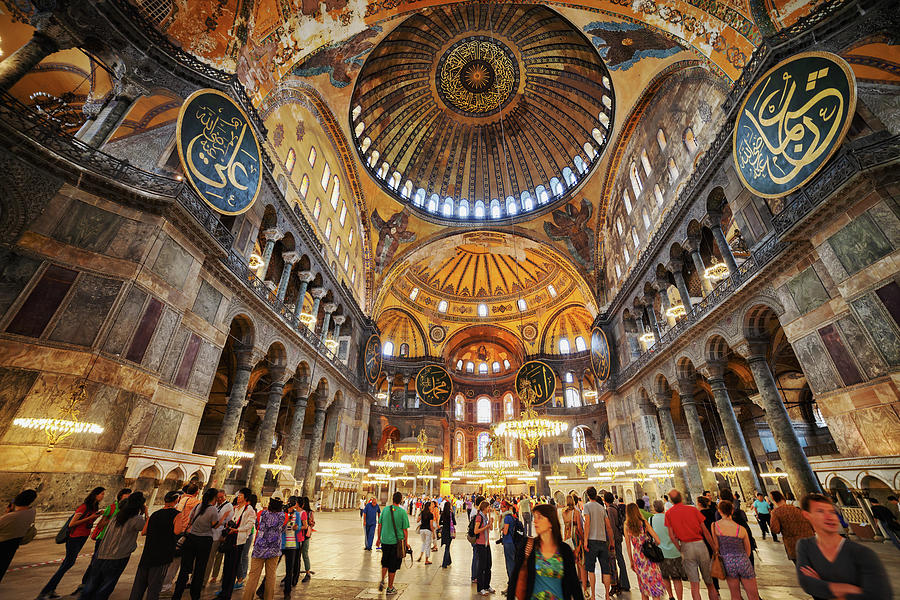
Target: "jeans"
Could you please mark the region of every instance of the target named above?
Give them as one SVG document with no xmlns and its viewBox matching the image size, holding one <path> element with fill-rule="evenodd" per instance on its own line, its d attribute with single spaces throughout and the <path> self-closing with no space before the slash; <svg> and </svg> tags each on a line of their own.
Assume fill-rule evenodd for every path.
<svg viewBox="0 0 900 600">
<path fill-rule="evenodd" d="M 503 544 L 505 563 L 508 579 L 511 579 L 515 567 L 516 555 L 516 550 L 514 542 L 504 542 Z"/>
<path fill-rule="evenodd" d="M 215 568 L 216 575 L 219 568 L 214 566 L 216 562 L 221 562 L 221 555 L 218 551 L 218 548 L 221 543 L 221 539 L 217 540 L 213 540 L 209 556 L 203 575 L 203 587 L 206 587 L 213 572 L 214 568 Z"/>
<path fill-rule="evenodd" d="M 180 570 L 174 588 L 172 600 L 180 600 L 187 583 L 189 576 L 191 580 L 190 592 L 192 600 L 198 600 L 202 591 L 203 583 L 202 578 L 210 553 L 212 542 L 212 536 L 199 536 L 189 533 L 183 547 Z M 192 572 L 196 575 L 191 576 Z"/>
<path fill-rule="evenodd" d="M 757 515 L 760 528 L 762 533 L 763 538 L 764 540 L 766 535 L 769 531 L 769 527 L 771 516 L 768 512 L 765 514 L 759 514 Z M 777 536 L 773 531 L 772 535 L 773 541 L 777 541 Z"/>
<path fill-rule="evenodd" d="M 447 567 L 452 563 L 450 553 L 450 546 L 453 539 L 449 538 L 444 540 L 443 544 L 445 548 L 441 567 Z"/>
<path fill-rule="evenodd" d="M 222 588 L 221 595 L 224 600 L 230 600 L 236 580 L 237 572 L 244 548 L 247 544 L 232 547 L 224 552 L 222 578 L 221 582 Z"/>
<path fill-rule="evenodd" d="M 626 562 L 624 554 L 622 551 L 622 541 L 620 540 L 615 542 L 618 582 L 619 588 L 623 591 L 630 591 L 630 583 L 628 577 Z"/>
<path fill-rule="evenodd" d="M 477 550 L 477 546 L 474 544 L 472 544 L 473 553 L 472 557 L 471 570 L 471 577 L 472 581 L 477 581 L 479 565 L 479 554 Z"/>
<path fill-rule="evenodd" d="M 93 568 L 80 596 L 80 600 L 107 600 L 117 585 L 118 581 L 128 562 L 130 555 L 120 559 L 95 559 L 93 562 Z"/>
<path fill-rule="evenodd" d="M 426 561 L 430 561 L 432 542 L 432 538 L 433 532 L 429 529 L 422 529 L 420 532 L 420 536 L 422 543 L 420 554 L 424 553 L 425 555 Z"/>
<path fill-rule="evenodd" d="M 264 559 L 260 558 L 251 558 L 249 571 L 243 592 L 242 600 L 253 600 L 262 570 L 265 568 L 264 600 L 273 600 L 276 584 L 276 572 L 279 556 Z"/>
<path fill-rule="evenodd" d="M 371 550 L 374 538 L 376 527 L 375 523 L 370 525 L 365 525 L 365 546 L 366 550 Z"/>
<path fill-rule="evenodd" d="M 78 554 L 87 541 L 88 536 L 74 538 L 68 537 L 65 543 L 65 557 L 57 570 L 41 591 L 39 595 L 47 595 L 54 592 L 60 581 L 67 571 L 75 564 Z"/>
<path fill-rule="evenodd" d="M 248 570 L 250 549 L 253 544 L 251 535 L 242 546 L 242 549 L 239 553 L 236 572 L 237 579 L 242 581 L 246 578 Z"/>
<path fill-rule="evenodd" d="M 20 545 L 22 538 L 15 538 L 0 542 L 0 582 L 3 578 L 13 558 Z"/>
<path fill-rule="evenodd" d="M 309 557 L 309 539 L 306 539 L 301 543 L 299 551 L 302 558 L 305 566 L 305 570 L 307 573 L 310 571 L 311 565 Z"/>
<path fill-rule="evenodd" d="M 475 549 L 478 555 L 478 564 L 477 587 L 479 591 L 490 588 L 491 578 L 492 557 L 489 546 L 482 544 L 475 544 Z"/>
<path fill-rule="evenodd" d="M 87 568 L 83 574 L 81 582 L 81 587 L 85 586 L 89 579 L 93 569 L 95 565 L 97 552 L 102 538 L 95 541 L 95 545 L 89 564 Z"/>
<path fill-rule="evenodd" d="M 282 554 L 284 557 L 285 567 L 284 590 L 285 595 L 290 595 L 291 589 L 293 586 L 295 577 L 294 568 L 296 563 L 295 559 L 298 552 L 298 548 L 293 548 L 289 549 L 282 549 Z"/>
<path fill-rule="evenodd" d="M 146 592 L 146 600 L 158 600 L 165 576 L 170 563 L 167 563 L 162 565 L 150 566 L 139 565 L 136 573 L 129 600 L 143 600 Z"/>
</svg>

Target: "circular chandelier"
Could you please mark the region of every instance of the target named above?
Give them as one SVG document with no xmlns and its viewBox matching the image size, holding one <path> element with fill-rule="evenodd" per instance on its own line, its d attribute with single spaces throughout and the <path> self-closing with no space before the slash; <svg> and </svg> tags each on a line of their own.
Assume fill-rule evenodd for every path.
<svg viewBox="0 0 900 600">
<path fill-rule="evenodd" d="M 704 278 L 716 281 L 723 279 L 729 276 L 730 272 L 728 267 L 725 263 L 716 261 L 714 260 L 713 264 L 705 269 L 704 274 Z"/>
<path fill-rule="evenodd" d="M 586 452 L 585 448 L 578 446 L 572 455 L 560 457 L 560 462 L 564 464 L 574 464 L 582 478 L 586 477 L 587 470 L 591 463 L 603 461 L 605 455 L 599 454 L 590 454 Z"/>
<path fill-rule="evenodd" d="M 444 460 L 440 457 L 430 453 L 426 446 L 428 438 L 424 429 L 421 429 L 417 437 L 418 445 L 416 452 L 409 454 L 405 454 L 400 457 L 403 463 L 410 463 L 415 466 L 420 476 L 424 474 L 426 470 L 436 463 L 440 463 Z"/>
<path fill-rule="evenodd" d="M 372 460 L 368 463 L 377 469 L 379 474 L 383 476 L 389 476 L 391 471 L 396 468 L 402 468 L 406 465 L 403 462 L 394 460 L 394 455 L 395 451 L 392 440 L 388 439 L 386 443 L 380 459 L 376 460 Z"/>
<path fill-rule="evenodd" d="M 86 384 L 82 381 L 72 392 L 59 412 L 59 418 L 16 418 L 13 422 L 14 426 L 20 427 L 25 429 L 40 430 L 44 431 L 47 441 L 46 452 L 51 452 L 55 446 L 71 435 L 84 433 L 99 434 L 103 433 L 104 428 L 98 424 L 90 422 L 84 422 L 79 419 L 81 410 L 80 406 L 86 399 Z"/>
<path fill-rule="evenodd" d="M 534 458 L 536 449 L 542 439 L 546 437 L 556 437 L 568 430 L 569 426 L 567 422 L 554 420 L 538 415 L 533 406 L 537 392 L 530 387 L 526 386 L 519 390 L 519 395 L 523 405 L 523 409 L 520 418 L 502 422 L 494 429 L 497 435 L 521 440 L 529 450 L 529 458 Z"/>
</svg>

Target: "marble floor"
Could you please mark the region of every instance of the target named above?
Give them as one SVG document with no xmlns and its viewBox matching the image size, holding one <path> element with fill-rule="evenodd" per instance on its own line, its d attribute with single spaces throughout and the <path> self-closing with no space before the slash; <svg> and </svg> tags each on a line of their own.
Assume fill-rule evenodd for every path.
<svg viewBox="0 0 900 600">
<path fill-rule="evenodd" d="M 311 558 L 315 574 L 310 583 L 298 585 L 291 598 L 307 600 L 331 600 L 380 598 L 385 595 L 377 591 L 380 569 L 380 552 L 363 550 L 363 532 L 356 511 L 336 513 L 321 513 L 317 519 L 317 533 L 311 541 Z M 471 548 L 461 532 L 450 548 L 454 564 L 446 570 L 439 568 L 440 557 L 433 557 L 437 564 L 427 566 L 417 562 L 410 568 L 408 562 L 397 575 L 396 585 L 400 593 L 396 597 L 412 600 L 453 600 L 477 597 L 474 585 L 470 583 Z M 0 587 L 0 599 L 33 599 L 55 570 L 63 553 L 63 547 L 55 544 L 52 539 L 35 541 L 19 550 Z M 769 600 L 808 599 L 797 584 L 793 566 L 787 559 L 781 544 L 767 540 L 761 541 L 757 569 L 761 598 Z M 893 582 L 900 582 L 900 553 L 892 545 L 872 543 L 871 547 L 880 555 Z M 90 546 L 86 546 L 76 565 L 66 574 L 57 590 L 61 595 L 76 589 L 89 558 Z M 123 600 L 128 598 L 141 547 L 138 547 L 110 599 Z M 501 546 L 492 544 L 493 558 L 493 586 L 499 591 L 505 587 L 505 571 Z M 210 585 L 201 598 L 212 598 L 218 587 Z M 635 591 L 619 596 L 624 599 L 639 600 L 640 594 Z M 603 598 L 603 585 L 599 585 L 599 598 Z M 418 543 L 418 535 L 412 534 L 411 539 Z M 419 544 L 413 545 L 418 556 Z M 634 573 L 629 574 L 634 585 Z"/>
</svg>

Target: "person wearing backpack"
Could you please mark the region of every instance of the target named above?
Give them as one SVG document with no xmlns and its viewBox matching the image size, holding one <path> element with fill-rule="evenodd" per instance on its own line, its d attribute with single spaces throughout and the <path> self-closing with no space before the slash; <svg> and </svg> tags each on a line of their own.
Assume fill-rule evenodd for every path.
<svg viewBox="0 0 900 600">
<path fill-rule="evenodd" d="M 505 562 L 508 580 L 512 577 L 512 573 L 515 567 L 516 555 L 516 525 L 518 521 L 514 515 L 512 509 L 506 501 L 500 503 L 501 512 L 501 521 L 502 525 L 501 536 L 501 541 L 503 546 Z M 507 594 L 505 588 L 500 594 Z"/>
<path fill-rule="evenodd" d="M 105 494 L 105 487 L 96 487 L 91 491 L 82 504 L 77 507 L 73 515 L 60 531 L 56 539 L 57 543 L 65 543 L 66 552 L 65 557 L 57 570 L 38 595 L 37 600 L 46 600 L 60 597 L 55 590 L 64 575 L 76 562 L 78 554 L 85 544 L 90 534 L 92 524 L 101 515 L 99 506 Z"/>
<path fill-rule="evenodd" d="M 491 586 L 491 576 L 492 560 L 490 544 L 490 531 L 493 524 L 493 519 L 490 515 L 490 503 L 486 500 L 482 500 L 475 518 L 475 524 L 473 530 L 475 536 L 474 547 L 477 558 L 478 569 L 476 578 L 477 588 L 480 595 L 486 596 L 496 591 Z"/>
<path fill-rule="evenodd" d="M 396 572 L 400 567 L 405 556 L 408 542 L 409 517 L 407 513 L 400 505 L 403 499 L 402 494 L 398 491 L 393 494 L 392 500 L 393 504 L 384 508 L 380 516 L 376 534 L 381 543 L 382 550 L 381 565 L 381 578 L 378 589 L 392 595 L 397 593 L 394 583 Z M 385 574 L 388 578 L 388 585 L 385 591 Z"/>
<path fill-rule="evenodd" d="M 96 563 L 99 547 L 113 518 L 117 515 L 119 509 L 133 492 L 130 488 L 123 488 L 116 494 L 116 501 L 105 508 L 102 512 L 100 519 L 94 526 L 90 536 L 95 542 L 95 546 L 88 566 L 83 574 L 81 583 L 72 595 L 78 596 L 80 594 L 90 578 Z"/>
</svg>

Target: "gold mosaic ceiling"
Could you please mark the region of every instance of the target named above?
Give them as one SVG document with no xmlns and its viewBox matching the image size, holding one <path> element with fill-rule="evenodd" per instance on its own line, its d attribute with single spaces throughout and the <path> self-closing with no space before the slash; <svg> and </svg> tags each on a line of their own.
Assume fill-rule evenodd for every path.
<svg viewBox="0 0 900 600">
<path fill-rule="evenodd" d="M 509 222 L 537 215 L 568 196 L 586 180 L 603 153 L 614 117 L 614 96 L 609 74 L 595 48 L 580 31 L 554 11 L 542 5 L 492 4 L 460 4 L 426 9 L 406 19 L 370 52 L 356 82 L 351 99 L 351 127 L 362 163 L 382 189 L 428 220 L 449 224 L 484 221 Z"/>
</svg>

